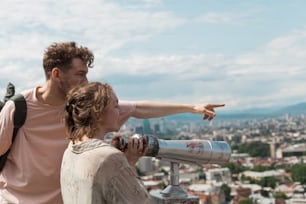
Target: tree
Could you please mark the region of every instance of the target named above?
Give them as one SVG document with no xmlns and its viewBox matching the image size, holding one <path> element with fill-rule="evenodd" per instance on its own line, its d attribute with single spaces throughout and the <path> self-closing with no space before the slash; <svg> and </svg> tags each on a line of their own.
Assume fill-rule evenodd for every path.
<svg viewBox="0 0 306 204">
<path fill-rule="evenodd" d="M 276 184 L 276 178 L 273 176 L 269 176 L 271 177 L 264 177 L 257 182 L 256 183 L 261 186 L 264 187 L 268 187 L 275 188 Z"/>
<path fill-rule="evenodd" d="M 244 199 L 246 200 L 242 200 L 237 203 L 241 204 L 253 204 L 253 201 L 250 199 Z"/>
<path fill-rule="evenodd" d="M 275 168 L 272 166 L 264 166 L 258 165 L 260 166 L 255 166 L 253 169 L 253 171 L 260 172 L 269 171 L 267 170 L 272 170 Z"/>
<path fill-rule="evenodd" d="M 287 199 L 287 197 L 285 193 L 283 192 L 277 192 L 274 194 L 274 198 L 279 199 Z"/>
<path fill-rule="evenodd" d="M 291 173 L 293 181 L 297 181 L 301 183 L 302 184 L 306 184 L 306 164 L 296 164 L 292 166 Z"/>
<path fill-rule="evenodd" d="M 229 168 L 231 173 L 234 174 L 238 174 L 248 169 L 246 168 L 248 167 L 245 167 L 240 165 L 236 165 L 233 163 L 229 163 L 223 166 Z"/>
<path fill-rule="evenodd" d="M 164 168 L 162 168 L 158 171 L 164 173 L 167 177 L 169 173 L 168 174 L 168 170 L 167 172 Z"/>
<path fill-rule="evenodd" d="M 225 198 L 227 202 L 231 201 L 231 195 L 230 197 L 231 189 L 227 184 L 222 184 L 221 189 L 222 192 L 223 190 L 225 197 Z"/>
<path fill-rule="evenodd" d="M 248 153 L 250 156 L 255 157 L 269 157 L 270 155 L 270 148 L 269 144 L 264 143 L 260 142 L 254 142 L 252 143 L 239 145 L 238 150 L 239 153 Z"/>
</svg>

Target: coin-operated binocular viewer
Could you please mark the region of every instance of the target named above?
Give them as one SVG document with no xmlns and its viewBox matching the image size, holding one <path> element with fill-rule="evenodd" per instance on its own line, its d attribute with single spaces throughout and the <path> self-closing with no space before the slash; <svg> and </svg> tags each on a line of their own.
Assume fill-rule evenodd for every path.
<svg viewBox="0 0 306 204">
<path fill-rule="evenodd" d="M 170 162 L 170 184 L 165 189 L 160 192 L 156 193 L 151 193 L 152 199 L 152 204 L 198 204 L 200 199 L 196 196 L 188 195 L 186 191 L 179 186 L 179 163 L 183 163 L 196 164 L 201 165 L 206 163 L 217 164 L 225 164 L 229 162 L 231 155 L 231 147 L 227 142 L 223 141 L 195 140 L 167 140 L 159 139 L 154 136 L 150 135 L 135 135 L 132 137 L 144 137 L 145 141 L 147 142 L 148 150 L 147 154 L 145 156 L 155 157 L 162 160 L 166 160 Z M 127 144 L 127 140 L 121 140 L 119 149 L 124 149 Z"/>
</svg>

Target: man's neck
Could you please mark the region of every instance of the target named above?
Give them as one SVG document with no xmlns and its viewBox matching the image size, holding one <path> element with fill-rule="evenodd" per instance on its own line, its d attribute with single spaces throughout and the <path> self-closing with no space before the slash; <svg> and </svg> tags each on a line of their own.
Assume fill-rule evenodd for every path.
<svg viewBox="0 0 306 204">
<path fill-rule="evenodd" d="M 42 103 L 47 104 L 52 106 L 56 106 L 60 105 L 65 104 L 66 100 L 65 95 L 51 88 L 48 83 L 43 87 L 39 87 L 36 92 L 37 99 Z"/>
</svg>

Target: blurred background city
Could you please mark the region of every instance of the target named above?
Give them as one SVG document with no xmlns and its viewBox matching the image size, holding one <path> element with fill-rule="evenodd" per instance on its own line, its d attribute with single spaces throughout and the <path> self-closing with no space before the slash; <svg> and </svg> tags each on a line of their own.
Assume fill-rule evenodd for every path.
<svg viewBox="0 0 306 204">
<path fill-rule="evenodd" d="M 256 203 L 278 204 L 285 203 L 295 204 L 300 203 L 306 203 L 306 103 L 302 103 L 277 110 L 250 112 L 235 114 L 219 114 L 213 121 L 208 123 L 201 120 L 200 116 L 185 114 L 157 119 L 144 120 L 130 119 L 121 131 L 121 135 L 146 134 L 152 134 L 161 139 L 170 140 L 191 140 L 196 139 L 226 141 L 231 145 L 232 151 L 230 162 L 224 165 L 207 164 L 199 165 L 180 163 L 180 185 L 188 194 L 199 196 L 201 204 L 212 204 L 233 203 L 237 204 Z M 150 157 L 142 157 L 137 165 L 137 170 L 149 191 L 159 191 L 169 185 L 169 174 L 170 166 L 169 162 Z M 109 139 L 113 136 L 109 134 Z"/>
<path fill-rule="evenodd" d="M 90 81 L 101 81 L 111 83 L 120 100 L 150 100 L 186 103 L 225 103 L 226 107 L 218 109 L 216 118 L 212 122 L 202 121 L 201 116 L 186 114 L 156 119 L 144 120 L 130 119 L 121 130 L 121 135 L 150 134 L 166 140 L 199 139 L 225 141 L 231 145 L 232 153 L 230 163 L 223 165 L 206 164 L 200 165 L 180 164 L 180 185 L 190 194 L 199 196 L 201 204 L 230 203 L 240 204 L 255 203 L 306 203 L 305 187 L 306 181 L 305 150 L 306 124 L 306 97 L 305 93 L 306 81 L 306 1 L 302 0 L 265 1 L 259 0 L 250 1 L 240 0 L 231 1 L 191 0 L 186 1 L 164 0 L 98 0 L 84 1 L 76 0 L 46 1 L 26 0 L 0 0 L 0 99 L 5 99 L 6 88 L 9 82 L 15 85 L 16 93 L 43 84 L 45 80 L 42 65 L 42 58 L 45 48 L 54 42 L 74 41 L 92 50 L 95 55 L 95 67 L 89 70 L 88 77 Z M 137 165 L 138 172 L 149 191 L 159 191 L 169 184 L 169 163 L 155 158 L 142 158 Z"/>
</svg>

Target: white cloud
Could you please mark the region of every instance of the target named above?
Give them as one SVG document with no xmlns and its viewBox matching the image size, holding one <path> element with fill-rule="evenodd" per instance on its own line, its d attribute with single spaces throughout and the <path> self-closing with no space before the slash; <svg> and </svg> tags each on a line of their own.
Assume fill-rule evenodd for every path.
<svg viewBox="0 0 306 204">
<path fill-rule="evenodd" d="M 253 24 L 257 21 L 257 16 L 260 15 L 261 10 L 259 8 L 258 10 L 254 9 L 250 9 L 250 10 L 243 11 L 245 10 L 233 11 L 210 11 L 203 14 L 194 18 L 193 22 L 202 22 L 212 24 L 233 24 L 238 25 L 236 24 L 245 25 L 250 23 L 254 23 Z"/>
<path fill-rule="evenodd" d="M 181 24 L 185 21 L 170 13 L 161 11 L 152 12 L 145 10 L 141 10 L 137 11 L 123 7 L 118 4 L 112 3 L 108 1 L 101 1 L 95 0 L 89 1 L 68 1 L 66 0 L 53 2 L 51 1 L 28 1 L 24 2 L 16 1 L 4 1 L 0 3 L 1 8 L 9 8 L 0 13 L 0 24 L 2 31 L 7 34 L 0 37 L 0 44 L 4 43 L 10 45 L 15 45 L 11 43 L 18 43 L 22 44 L 22 41 L 27 41 L 35 38 L 37 43 L 30 41 L 33 45 L 42 43 L 46 46 L 53 41 L 74 40 L 85 43 L 93 49 L 99 54 L 104 54 L 114 49 L 117 49 L 129 42 L 141 41 L 146 40 L 151 36 L 164 30 Z"/>
<path fill-rule="evenodd" d="M 283 105 L 290 104 L 290 98 L 295 98 L 295 100 L 305 100 L 304 91 L 305 83 L 304 77 L 306 73 L 306 69 L 305 65 L 306 56 L 302 54 L 306 51 L 306 47 L 300 46 L 305 39 L 303 32 L 294 32 L 284 37 L 280 37 L 272 41 L 258 50 L 232 58 L 226 57 L 222 55 L 191 55 L 187 56 L 175 55 L 153 56 L 135 55 L 125 58 L 113 58 L 104 60 L 100 69 L 94 71 L 103 73 L 107 76 L 122 73 L 128 73 L 137 77 L 163 75 L 165 79 L 159 80 L 155 85 L 154 81 L 146 84 L 146 89 L 150 89 L 150 86 L 162 89 L 160 92 L 173 92 L 173 81 L 177 81 L 176 90 L 185 90 L 181 87 L 186 85 L 186 81 L 191 84 L 189 88 L 190 93 L 185 93 L 187 100 L 213 101 L 224 102 L 228 103 L 229 107 L 273 106 L 273 104 L 279 104 Z M 274 46 L 272 45 L 286 44 L 286 49 L 282 46 Z M 173 93 L 173 99 L 178 99 L 175 95 Z"/>
<path fill-rule="evenodd" d="M 233 17 L 232 14 L 218 13 L 214 12 L 210 12 L 196 19 L 198 20 L 195 21 L 201 22 L 205 22 L 214 24 L 215 23 L 227 23 L 231 21 Z"/>
<path fill-rule="evenodd" d="M 270 106 L 276 104 L 289 104 L 292 98 L 296 101 L 306 100 L 304 95 L 306 64 L 306 31 L 301 29 L 292 31 L 286 30 L 281 34 L 264 44 L 258 44 L 252 47 L 246 52 L 238 52 L 230 55 L 222 50 L 217 49 L 213 51 L 204 49 L 185 54 L 176 51 L 164 53 L 162 41 L 157 55 L 147 54 L 146 50 L 139 49 L 135 52 L 129 50 L 125 53 L 121 49 L 128 45 L 140 46 L 156 38 L 165 32 L 176 33 L 183 24 L 185 28 L 192 29 L 193 22 L 197 22 L 196 26 L 203 25 L 203 22 L 229 26 L 244 25 L 243 29 L 248 29 L 248 23 L 255 23 L 259 17 L 258 11 L 250 9 L 246 11 L 236 12 L 226 10 L 222 13 L 213 11 L 201 14 L 195 21 L 190 21 L 182 13 L 178 14 L 162 6 L 163 1 L 155 1 L 151 0 L 124 2 L 94 0 L 88 1 L 73 0 L 51 1 L 37 1 L 1 0 L 0 25 L 1 29 L 0 38 L 0 91 L 3 92 L 9 80 L 13 82 L 18 90 L 35 86 L 43 83 L 44 77 L 41 62 L 44 49 L 54 41 L 64 41 L 73 40 L 92 49 L 96 55 L 95 67 L 89 74 L 90 80 L 108 80 L 113 82 L 116 89 L 124 98 L 133 99 L 147 98 L 151 99 L 190 102 L 225 102 L 229 108 L 239 108 L 257 106 Z M 189 41 L 192 37 L 188 34 L 188 30 L 183 32 L 184 39 L 177 39 L 177 43 L 183 40 Z M 210 39 L 205 35 L 203 39 L 214 42 L 222 40 L 214 37 Z M 223 32 L 222 28 L 218 28 L 217 32 Z M 173 34 L 175 41 L 177 36 Z M 224 47 L 228 46 L 225 41 Z M 256 32 L 253 37 L 256 38 Z M 239 41 L 237 45 L 239 50 Z"/>
</svg>

